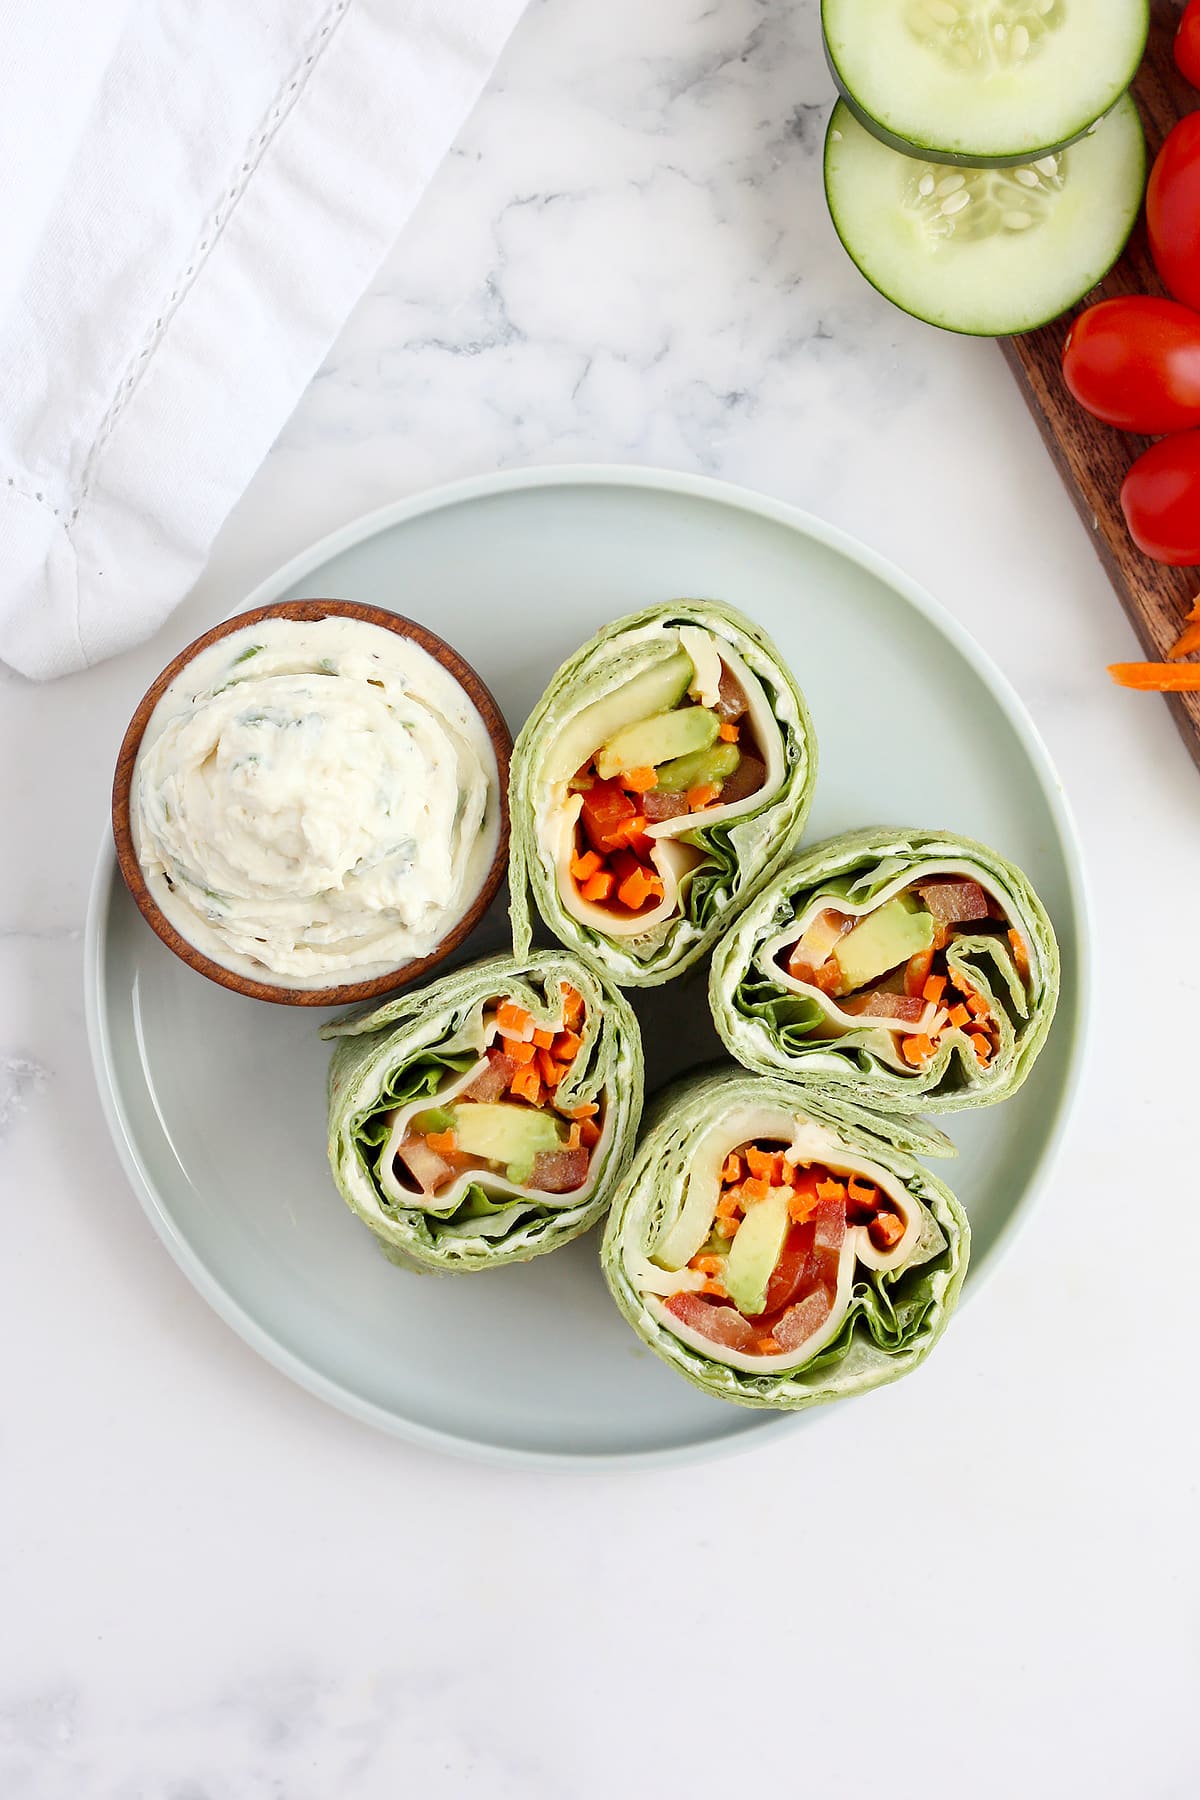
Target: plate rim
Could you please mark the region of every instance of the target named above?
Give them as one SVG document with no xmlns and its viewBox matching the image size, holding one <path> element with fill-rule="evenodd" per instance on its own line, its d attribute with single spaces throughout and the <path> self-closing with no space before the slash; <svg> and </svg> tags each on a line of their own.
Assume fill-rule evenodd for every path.
<svg viewBox="0 0 1200 1800">
<path fill-rule="evenodd" d="M 444 483 L 372 509 L 323 535 L 268 574 L 224 616 L 268 604 L 314 568 L 388 528 L 466 502 L 539 487 L 630 487 L 704 500 L 784 526 L 837 552 L 887 586 L 953 644 L 992 695 L 1027 753 L 1050 811 L 1063 855 L 1077 951 L 1074 1008 L 1055 1025 L 1070 1035 L 1065 1081 L 1033 1171 L 995 1240 L 983 1270 L 964 1287 L 963 1300 L 975 1294 L 1006 1257 L 1054 1171 L 1087 1064 L 1091 1040 L 1094 953 L 1088 881 L 1080 836 L 1061 779 L 1040 731 L 1009 678 L 948 608 L 891 559 L 844 530 L 793 504 L 720 478 L 644 465 L 573 463 L 497 471 Z M 224 1323 L 278 1372 L 346 1415 L 423 1449 L 490 1466 L 576 1473 L 681 1466 L 742 1453 L 769 1436 L 813 1422 L 813 1413 L 753 1413 L 741 1428 L 713 1438 L 660 1448 L 601 1452 L 537 1450 L 500 1445 L 422 1424 L 366 1399 L 281 1343 L 234 1299 L 175 1225 L 145 1167 L 118 1105 L 104 979 L 103 953 L 117 864 L 110 831 L 106 823 L 90 885 L 84 939 L 85 1021 L 93 1072 L 105 1121 L 127 1178 L 156 1233 L 188 1280 Z"/>
</svg>

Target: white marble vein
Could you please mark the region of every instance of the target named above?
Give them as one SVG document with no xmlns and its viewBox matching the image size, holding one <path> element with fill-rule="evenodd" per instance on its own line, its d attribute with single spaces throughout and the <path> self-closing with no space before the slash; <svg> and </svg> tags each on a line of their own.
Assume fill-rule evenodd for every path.
<svg viewBox="0 0 1200 1800">
<path fill-rule="evenodd" d="M 535 0 L 484 101 L 219 542 L 208 574 L 158 640 L 116 663 L 43 689 L 0 670 L 0 1220 L 0 1617 L 0 1795 L 5 1800 L 509 1800 L 600 1800 L 621 1791 L 712 1797 L 743 1791 L 984 1800 L 1185 1800 L 1200 1784 L 1190 1713 L 1197 1676 L 1195 1319 L 1187 1282 L 1200 1250 L 1194 1160 L 1198 778 L 1160 705 L 1113 691 L 1102 665 L 1131 651 L 1130 634 L 996 352 L 908 322 L 865 286 L 840 251 L 823 211 L 819 151 L 830 92 L 810 0 Z M 403 492 L 489 468 L 585 458 L 704 469 L 805 504 L 888 551 L 955 610 L 1017 684 L 1057 758 L 1089 852 L 1101 981 L 1093 1068 L 1053 1192 L 944 1355 L 917 1378 L 746 1460 L 687 1472 L 555 1481 L 446 1464 L 361 1429 L 286 1383 L 222 1327 L 168 1259 L 129 1193 L 99 1114 L 83 1032 L 80 934 L 116 747 L 134 701 L 171 651 L 315 534 Z"/>
</svg>

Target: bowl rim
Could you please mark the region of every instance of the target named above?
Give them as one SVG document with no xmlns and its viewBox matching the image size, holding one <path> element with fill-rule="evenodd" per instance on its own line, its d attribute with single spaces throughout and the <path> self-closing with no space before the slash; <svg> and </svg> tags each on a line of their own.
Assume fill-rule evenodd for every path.
<svg viewBox="0 0 1200 1800">
<path fill-rule="evenodd" d="M 219 985 L 247 997 L 275 1004 L 317 1007 L 347 1005 L 380 997 L 429 973 L 454 952 L 479 925 L 504 880 L 508 867 L 510 828 L 508 789 L 512 737 L 500 707 L 480 675 L 457 650 L 424 624 L 380 606 L 345 599 L 311 598 L 267 603 L 224 619 L 187 644 L 163 669 L 142 695 L 124 734 L 116 762 L 111 803 L 113 841 L 119 870 L 142 916 L 168 948 L 192 969 Z M 469 908 L 430 953 L 369 979 L 319 988 L 295 988 L 243 975 L 196 948 L 165 916 L 150 890 L 133 843 L 131 816 L 132 779 L 145 731 L 159 700 L 176 677 L 200 654 L 222 638 L 273 617 L 313 623 L 332 616 L 352 618 L 384 629 L 418 644 L 457 680 L 483 720 L 496 757 L 500 811 L 499 835 L 491 865 Z"/>
</svg>

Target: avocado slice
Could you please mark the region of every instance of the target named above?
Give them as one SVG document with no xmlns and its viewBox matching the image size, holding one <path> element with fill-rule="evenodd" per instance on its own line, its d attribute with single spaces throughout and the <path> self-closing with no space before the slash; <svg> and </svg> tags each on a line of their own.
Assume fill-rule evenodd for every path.
<svg viewBox="0 0 1200 1800">
<path fill-rule="evenodd" d="M 932 947 L 935 933 L 934 920 L 929 911 L 912 909 L 903 896 L 896 896 L 864 917 L 850 932 L 839 940 L 832 953 L 840 973 L 838 995 L 849 994 L 906 962 L 913 956 Z"/>
<path fill-rule="evenodd" d="M 454 1129 L 454 1117 L 451 1111 L 445 1108 L 433 1106 L 411 1116 L 409 1123 L 412 1130 L 420 1135 L 439 1134 Z"/>
<path fill-rule="evenodd" d="M 641 720 L 620 730 L 601 748 L 596 758 L 597 771 L 601 779 L 607 780 L 627 770 L 657 766 L 675 758 L 706 750 L 715 743 L 719 735 L 720 721 L 714 712 L 700 706 L 688 706 Z"/>
<path fill-rule="evenodd" d="M 788 1206 L 790 1189 L 770 1188 L 765 1198 L 752 1204 L 732 1241 L 723 1278 L 724 1286 L 737 1308 L 744 1314 L 761 1313 L 764 1309 L 766 1291 L 783 1249 L 789 1226 Z"/>
<path fill-rule="evenodd" d="M 534 1159 L 539 1152 L 556 1150 L 561 1146 L 555 1120 L 550 1114 L 511 1102 L 469 1102 L 453 1109 L 453 1126 L 460 1151 L 506 1165 L 511 1179 L 522 1181 L 531 1173 Z"/>
<path fill-rule="evenodd" d="M 695 786 L 716 785 L 728 779 L 736 769 L 740 760 L 740 752 L 735 744 L 722 742 L 665 763 L 658 768 L 658 789 L 664 792 L 683 792 Z"/>
</svg>

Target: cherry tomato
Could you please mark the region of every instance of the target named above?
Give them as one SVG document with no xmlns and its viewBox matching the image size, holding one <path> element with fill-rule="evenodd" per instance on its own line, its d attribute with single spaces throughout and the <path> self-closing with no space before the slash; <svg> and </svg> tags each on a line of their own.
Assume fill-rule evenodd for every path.
<svg viewBox="0 0 1200 1800">
<path fill-rule="evenodd" d="M 1200 0 L 1190 0 L 1176 35 L 1174 51 L 1176 63 L 1180 71 L 1193 86 L 1200 88 Z"/>
<path fill-rule="evenodd" d="M 1105 300 L 1089 308 L 1074 322 L 1063 350 L 1063 374 L 1070 392 L 1091 414 L 1111 425 L 1154 437 L 1200 425 L 1200 315 L 1170 300 L 1137 296 Z"/>
<path fill-rule="evenodd" d="M 1160 277 L 1174 298 L 1200 311 L 1200 110 L 1184 117 L 1170 133 L 1154 164 L 1147 191 L 1147 219 L 1151 249 Z"/>
<path fill-rule="evenodd" d="M 1200 562 L 1200 429 L 1162 439 L 1151 447 L 1131 466 L 1121 490 L 1121 502 L 1130 533 L 1138 547 L 1147 555 L 1163 563 L 1186 567 Z"/>
</svg>

